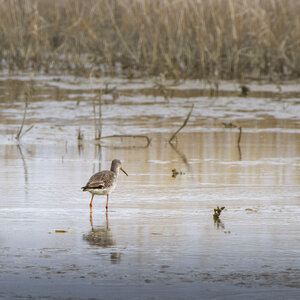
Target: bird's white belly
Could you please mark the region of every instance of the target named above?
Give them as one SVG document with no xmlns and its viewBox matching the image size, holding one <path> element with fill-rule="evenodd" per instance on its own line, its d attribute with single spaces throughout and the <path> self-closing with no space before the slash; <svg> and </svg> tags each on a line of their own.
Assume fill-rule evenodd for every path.
<svg viewBox="0 0 300 300">
<path fill-rule="evenodd" d="M 94 189 L 86 189 L 92 194 L 101 195 L 105 195 L 109 194 L 115 189 L 115 185 L 111 186 L 110 188 Z"/>
</svg>

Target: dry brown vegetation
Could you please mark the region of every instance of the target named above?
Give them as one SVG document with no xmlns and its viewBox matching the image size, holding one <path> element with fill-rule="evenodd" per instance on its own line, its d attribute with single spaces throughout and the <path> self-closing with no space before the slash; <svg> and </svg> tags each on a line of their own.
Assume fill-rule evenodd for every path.
<svg viewBox="0 0 300 300">
<path fill-rule="evenodd" d="M 122 74 L 128 76 L 153 76 L 161 74 L 174 78 L 240 78 L 247 75 L 262 76 L 281 76 L 300 77 L 300 0 L 112 0 L 0 0 L 0 68 L 12 70 L 33 70 L 42 72 L 65 71 L 80 74 L 89 73 L 92 69 L 95 74 Z"/>
</svg>

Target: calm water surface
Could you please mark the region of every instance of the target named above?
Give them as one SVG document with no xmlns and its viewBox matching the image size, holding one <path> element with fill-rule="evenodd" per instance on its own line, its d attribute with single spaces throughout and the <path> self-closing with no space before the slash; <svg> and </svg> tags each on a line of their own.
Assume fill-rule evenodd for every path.
<svg viewBox="0 0 300 300">
<path fill-rule="evenodd" d="M 276 87 L 252 85 L 251 91 L 264 91 L 264 97 L 238 97 L 238 84 L 222 82 L 221 89 L 233 92 L 228 96 L 213 97 L 205 96 L 200 83 L 190 82 L 174 87 L 171 94 L 167 99 L 151 86 L 151 82 L 112 80 L 111 87 L 116 87 L 117 95 L 106 94 L 102 98 L 102 135 L 146 135 L 152 140 L 149 146 L 144 138 L 105 139 L 100 145 L 94 142 L 95 127 L 94 108 L 98 113 L 99 105 L 96 89 L 105 87 L 105 79 L 92 81 L 67 77 L 1 77 L 0 87 L 0 298 L 105 299 L 300 299 L 300 138 L 300 105 L 298 84 L 283 85 L 281 95 L 276 93 Z M 120 174 L 117 188 L 110 197 L 109 212 L 105 213 L 105 196 L 95 196 L 92 217 L 89 213 L 90 195 L 79 190 L 94 172 L 109 168 L 113 158 L 120 158 L 129 177 Z M 24 130 L 34 125 L 17 144 L 14 137 L 23 119 L 25 92 L 31 84 L 34 93 L 28 107 Z M 167 141 L 183 122 L 193 103 L 194 107 L 190 120 L 171 146 Z M 218 223 L 213 220 L 213 208 L 225 206 Z M 225 128 L 222 123 L 231 123 L 242 127 L 241 142 L 237 144 L 239 133 L 238 128 Z M 79 129 L 83 136 L 82 142 L 77 140 Z M 180 173 L 172 178 L 172 169 Z"/>
</svg>

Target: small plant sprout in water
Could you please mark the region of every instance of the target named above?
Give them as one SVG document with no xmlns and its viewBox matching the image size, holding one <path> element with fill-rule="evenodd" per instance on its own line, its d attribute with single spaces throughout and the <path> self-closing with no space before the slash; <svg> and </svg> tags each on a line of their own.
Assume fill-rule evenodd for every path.
<svg viewBox="0 0 300 300">
<path fill-rule="evenodd" d="M 215 209 L 214 207 L 214 213 L 213 215 L 214 223 L 216 226 L 218 230 L 221 226 L 222 229 L 225 229 L 225 225 L 223 223 L 220 218 L 221 213 L 225 208 L 225 206 L 220 208 L 218 205 Z"/>
</svg>

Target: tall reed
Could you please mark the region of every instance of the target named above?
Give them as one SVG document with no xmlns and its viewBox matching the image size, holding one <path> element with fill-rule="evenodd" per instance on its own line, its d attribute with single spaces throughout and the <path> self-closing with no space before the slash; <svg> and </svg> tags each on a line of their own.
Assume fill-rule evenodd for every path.
<svg viewBox="0 0 300 300">
<path fill-rule="evenodd" d="M 257 76 L 281 76 L 300 77 L 300 1 L 296 0 L 83 0 L 0 0 L 0 67 L 12 70 L 34 70 L 44 72 L 63 71 L 88 74 L 92 68 L 97 74 L 123 74 L 129 76 L 155 76 L 161 74 L 174 78 L 240 78 L 248 75 Z"/>
</svg>

